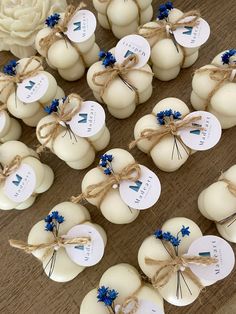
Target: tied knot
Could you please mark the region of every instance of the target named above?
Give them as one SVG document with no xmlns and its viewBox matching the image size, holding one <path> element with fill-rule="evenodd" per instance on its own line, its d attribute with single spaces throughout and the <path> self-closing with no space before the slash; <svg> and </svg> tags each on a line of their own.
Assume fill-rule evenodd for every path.
<svg viewBox="0 0 236 314">
<path fill-rule="evenodd" d="M 6 180 L 7 178 L 8 177 L 17 170 L 20 166 L 22 161 L 22 157 L 18 155 L 14 157 L 14 158 L 10 163 L 3 167 L 2 171 L 0 173 L 0 182 L 2 182 Z"/>
<path fill-rule="evenodd" d="M 97 184 L 89 185 L 85 190 L 85 191 L 78 196 L 76 197 L 72 196 L 70 200 L 74 203 L 78 203 L 84 199 L 87 199 L 98 198 L 98 196 L 100 205 L 106 195 L 109 191 L 114 185 L 119 185 L 119 183 L 123 180 L 129 180 L 134 182 L 138 180 L 140 178 L 141 174 L 141 169 L 139 165 L 140 164 L 134 163 L 129 165 L 124 168 L 123 168 L 121 172 L 116 174 L 112 173 L 108 176 L 106 180 L 98 183 Z"/>
<path fill-rule="evenodd" d="M 133 295 L 133 296 L 127 298 L 122 305 L 118 306 L 116 310 L 116 314 L 135 314 L 139 308 L 139 302 L 137 297 Z"/>
</svg>

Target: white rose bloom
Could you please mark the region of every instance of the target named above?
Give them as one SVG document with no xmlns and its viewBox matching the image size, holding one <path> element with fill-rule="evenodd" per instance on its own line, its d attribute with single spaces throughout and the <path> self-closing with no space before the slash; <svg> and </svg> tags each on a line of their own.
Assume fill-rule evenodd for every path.
<svg viewBox="0 0 236 314">
<path fill-rule="evenodd" d="M 20 58 L 27 57 L 34 55 L 37 52 L 34 48 L 34 41 L 37 33 L 44 25 L 46 18 L 50 15 L 56 12 L 64 12 L 67 5 L 66 0 L 0 0 L 0 51 L 4 50 L 11 51 L 16 56 Z"/>
</svg>

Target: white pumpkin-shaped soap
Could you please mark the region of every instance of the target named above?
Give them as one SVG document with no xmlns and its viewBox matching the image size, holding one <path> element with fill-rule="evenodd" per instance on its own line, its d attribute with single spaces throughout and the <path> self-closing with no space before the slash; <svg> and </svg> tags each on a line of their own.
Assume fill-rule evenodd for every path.
<svg viewBox="0 0 236 314">
<path fill-rule="evenodd" d="M 5 110 L 1 110 L 0 108 L 0 142 L 3 143 L 4 143 L 8 141 L 17 140 L 20 138 L 22 131 L 20 123 L 15 119 L 10 117 L 7 111 Z"/>
<path fill-rule="evenodd" d="M 136 308 L 135 313 L 156 313 L 164 314 L 164 309 L 163 300 L 159 293 L 153 289 L 150 284 L 143 282 L 137 270 L 133 266 L 123 263 L 111 267 L 104 273 L 99 283 L 99 289 L 94 289 L 87 293 L 82 302 L 80 309 L 80 314 L 92 314 L 97 313 L 101 314 L 114 313 L 120 313 L 119 310 L 124 309 L 130 310 Z"/>
<path fill-rule="evenodd" d="M 0 101 L 6 103 L 8 111 L 15 117 L 22 119 L 24 123 L 30 126 L 35 127 L 41 118 L 46 115 L 44 109 L 55 97 L 64 97 L 64 91 L 58 86 L 54 77 L 48 72 L 44 71 L 40 59 L 36 57 L 24 58 L 17 61 L 10 61 L 4 68 L 4 72 L 1 76 L 3 80 L 7 80 L 6 82 L 0 81 Z"/>
<path fill-rule="evenodd" d="M 58 70 L 61 77 L 68 81 L 74 81 L 80 79 L 84 74 L 87 67 L 88 67 L 98 60 L 99 48 L 95 41 L 96 19 L 92 12 L 85 10 L 79 10 L 72 14 L 67 24 L 65 17 L 71 14 L 72 6 L 68 6 L 66 13 L 54 14 L 47 18 L 45 28 L 41 29 L 36 36 L 35 45 L 37 50 L 42 56 L 46 58 L 48 65 L 54 69 Z"/>
<path fill-rule="evenodd" d="M 127 1 L 119 0 L 106 0 L 108 1 L 100 0 L 93 0 L 93 4 L 95 8 L 98 13 L 98 20 L 100 24 L 103 28 L 111 30 L 115 36 L 119 39 L 127 35 L 132 34 L 137 32 L 139 25 L 146 23 L 151 20 L 153 15 L 152 0 L 125 0 Z"/>
<path fill-rule="evenodd" d="M 236 125 L 236 101 L 235 103 L 236 91 L 235 74 L 236 69 L 235 65 L 236 55 L 236 49 L 230 49 L 220 53 L 212 60 L 211 64 L 202 67 L 194 73 L 192 84 L 191 103 L 196 110 L 206 110 L 214 114 L 220 122 L 223 129 L 231 128 Z"/>
<path fill-rule="evenodd" d="M 79 95 L 75 94 L 71 94 L 65 99 L 55 99 L 47 109 L 49 115 L 41 119 L 37 125 L 36 134 L 39 141 L 43 146 L 48 148 L 56 155 L 67 163 L 71 168 L 78 169 L 84 169 L 90 166 L 94 161 L 96 152 L 104 149 L 108 144 L 110 140 L 110 133 L 105 123 L 105 114 L 103 108 L 98 103 L 92 102 L 83 102 Z M 69 114 L 72 110 L 75 114 Z"/>
<path fill-rule="evenodd" d="M 98 225 L 91 222 L 90 215 L 88 211 L 84 206 L 78 205 L 68 202 L 64 202 L 57 205 L 52 209 L 47 217 L 34 225 L 30 231 L 28 237 L 28 245 L 35 247 L 30 252 L 42 263 L 44 271 L 49 278 L 58 282 L 67 282 L 72 280 L 85 269 L 84 263 L 86 260 L 82 254 L 80 256 L 76 250 L 81 250 L 86 247 L 86 250 L 91 250 L 88 259 L 92 260 L 95 250 L 102 250 L 99 259 L 102 258 L 103 252 L 106 245 L 107 239 L 105 231 Z M 10 241 L 10 243 L 13 247 L 22 248 L 15 240 Z M 46 248 L 39 248 L 40 245 L 44 245 Z M 96 246 L 99 243 L 101 247 Z M 54 245 L 49 245 L 54 242 Z M 67 243 L 62 240 L 67 241 Z"/>
<path fill-rule="evenodd" d="M 48 166 L 42 163 L 41 162 L 37 154 L 31 149 L 21 142 L 17 141 L 8 141 L 0 146 L 0 162 L 3 168 L 1 177 L 3 177 L 0 184 L 0 209 L 5 210 L 16 209 L 21 210 L 30 207 L 35 201 L 38 194 L 46 192 L 51 186 L 54 180 L 54 175 L 52 169 Z M 10 171 L 6 169 L 10 166 Z"/>
<path fill-rule="evenodd" d="M 218 230 L 222 237 L 229 241 L 236 243 L 236 230 L 235 226 L 236 222 L 236 165 L 231 167 L 221 175 L 218 181 L 212 184 L 201 192 L 198 199 L 198 206 L 200 211 L 207 219 L 215 221 Z"/>
</svg>

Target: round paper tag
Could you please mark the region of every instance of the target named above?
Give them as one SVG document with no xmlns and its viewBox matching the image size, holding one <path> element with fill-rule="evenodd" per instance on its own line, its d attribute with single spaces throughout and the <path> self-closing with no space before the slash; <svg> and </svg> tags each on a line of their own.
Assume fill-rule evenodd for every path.
<svg viewBox="0 0 236 314">
<path fill-rule="evenodd" d="M 147 301 L 142 299 L 140 300 L 139 301 L 139 306 L 135 314 L 164 314 L 164 311 L 157 305 L 149 301 Z M 129 314 L 131 309 L 132 309 L 132 304 L 129 305 L 131 306 L 127 306 L 127 307 L 124 311 L 125 314 Z M 115 308 L 115 313 L 119 313 L 121 307 L 120 305 L 116 305 Z"/>
<path fill-rule="evenodd" d="M 139 58 L 139 62 L 133 67 L 138 68 L 140 68 L 147 64 L 148 61 L 150 57 L 151 51 L 150 45 L 149 45 L 148 41 L 141 36 L 137 35 L 130 35 L 123 37 L 118 43 L 115 49 L 115 57 L 118 63 L 122 63 L 129 55 L 133 54 L 137 54 Z"/>
<path fill-rule="evenodd" d="M 66 33 L 66 34 L 70 40 L 76 43 L 80 43 L 85 41 L 89 39 L 92 36 L 96 29 L 96 18 L 94 14 L 91 11 L 87 10 L 79 10 L 74 16 L 71 20 L 68 25 L 68 29 Z"/>
<path fill-rule="evenodd" d="M 194 150 L 200 151 L 207 150 L 215 146 L 219 141 L 221 137 L 222 132 L 221 125 L 218 119 L 212 114 L 208 112 L 204 111 L 197 111 L 191 113 L 184 118 L 185 119 L 192 117 L 202 117 L 199 120 L 191 123 L 192 127 L 184 129 L 180 129 L 178 133 L 184 143 L 190 148 Z M 202 128 L 202 130 L 199 129 Z"/>
<path fill-rule="evenodd" d="M 199 18 L 195 27 L 179 27 L 175 30 L 173 32 L 175 38 L 178 44 L 179 44 L 184 47 L 189 48 L 193 48 L 198 47 L 204 44 L 208 39 L 210 35 L 210 27 L 208 23 L 203 19 Z M 189 16 L 179 22 L 187 22 L 191 21 L 194 17 L 195 16 Z"/>
<path fill-rule="evenodd" d="M 85 101 L 82 105 L 79 113 L 76 114 L 73 118 L 68 124 L 70 125 L 72 131 L 77 135 L 81 137 L 90 137 L 96 134 L 104 127 L 105 121 L 105 112 L 102 106 L 96 102 L 92 101 Z"/>
<path fill-rule="evenodd" d="M 190 269 L 200 278 L 211 281 L 217 281 L 222 279 L 226 277 L 230 274 L 234 267 L 235 263 L 235 258 L 234 253 L 230 245 L 223 239 L 219 237 L 215 236 L 204 236 L 199 238 L 192 243 L 189 249 L 187 254 L 193 256 L 202 256 L 215 258 L 219 261 L 217 263 L 210 266 L 189 264 Z"/>
<path fill-rule="evenodd" d="M 121 182 L 119 188 L 120 194 L 123 201 L 131 208 L 139 210 L 143 210 L 152 207 L 156 203 L 160 196 L 161 192 L 161 185 L 159 180 L 155 173 L 146 167 L 140 164 L 141 172 L 141 176 L 138 181 L 135 182 L 126 180 Z"/>
<path fill-rule="evenodd" d="M 25 103 L 31 103 L 35 101 L 37 101 L 44 96 L 47 91 L 49 84 L 47 76 L 42 73 L 39 74 L 35 76 L 24 80 L 22 83 L 18 84 L 17 89 L 17 96 L 20 100 L 21 101 Z"/>
<path fill-rule="evenodd" d="M 1 133 L 4 128 L 6 124 L 6 112 L 2 111 L 0 111 L 0 131 Z"/>
<path fill-rule="evenodd" d="M 81 266 L 92 266 L 98 263 L 102 258 L 104 254 L 105 247 L 103 239 L 99 232 L 90 225 L 82 224 L 81 225 L 77 225 L 70 229 L 65 238 L 80 237 L 88 237 L 91 239 L 90 243 L 83 245 L 69 245 L 65 246 L 66 251 L 71 260 L 75 263 Z"/>
<path fill-rule="evenodd" d="M 36 183 L 36 176 L 34 171 L 32 167 L 27 164 L 22 163 L 19 169 L 12 174 L 6 179 L 4 187 L 4 192 L 7 196 L 8 198 L 17 203 L 20 203 L 26 201 L 33 193 L 35 189 Z"/>
</svg>

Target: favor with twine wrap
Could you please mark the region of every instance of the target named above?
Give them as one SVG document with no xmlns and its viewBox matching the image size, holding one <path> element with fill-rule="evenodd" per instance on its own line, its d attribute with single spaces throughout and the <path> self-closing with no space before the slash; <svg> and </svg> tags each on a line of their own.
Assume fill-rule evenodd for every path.
<svg viewBox="0 0 236 314">
<path fill-rule="evenodd" d="M 35 127 L 41 118 L 47 114 L 44 111 L 45 106 L 55 97 L 63 97 L 65 92 L 58 86 L 54 77 L 43 69 L 42 63 L 42 59 L 38 57 L 32 57 L 30 58 L 25 58 L 17 61 L 13 60 L 4 66 L 3 73 L 0 73 L 0 100 L 6 105 L 9 112 L 15 117 L 22 119 L 24 123 L 30 126 Z M 34 79 L 39 75 L 44 78 L 45 85 L 44 90 L 44 94 L 38 95 L 38 99 L 30 102 L 30 97 L 27 103 L 22 100 L 22 96 L 27 97 L 23 95 L 23 89 L 21 86 L 21 98 L 19 98 L 18 90 L 21 84 L 27 81 L 35 85 Z M 29 93 L 29 89 L 25 88 L 24 93 Z M 29 88 L 33 86 L 29 84 Z"/>
<path fill-rule="evenodd" d="M 173 218 L 165 222 L 161 229 L 156 231 L 153 236 L 150 236 L 144 240 L 139 250 L 138 257 L 139 266 L 146 276 L 151 280 L 152 284 L 166 301 L 177 306 L 184 306 L 190 304 L 196 300 L 203 287 L 214 283 L 201 280 L 193 273 L 189 267 L 191 264 L 207 266 L 208 265 L 217 264 L 216 258 L 197 256 L 191 256 L 187 255 L 190 245 L 197 239 L 202 237 L 202 233 L 198 226 L 191 220 L 183 217 L 179 217 L 177 218 Z"/>
<path fill-rule="evenodd" d="M 147 0 L 143 1 L 137 0 L 128 0 L 124 1 L 116 0 L 93 0 L 93 4 L 95 8 L 98 13 L 98 20 L 100 24 L 103 28 L 111 30 L 114 35 L 119 39 L 127 35 L 132 34 L 137 32 L 139 26 L 150 21 L 153 15 L 152 0 Z"/>
<path fill-rule="evenodd" d="M 70 124 L 73 118 L 79 114 L 82 106 L 86 106 L 86 102 L 84 103 L 82 98 L 76 94 L 70 94 L 67 98 L 59 99 L 61 100 L 55 99 L 47 109 L 49 115 L 40 120 L 37 126 L 36 133 L 38 140 L 42 145 L 38 148 L 38 152 L 42 152 L 45 148 L 49 148 L 53 153 L 66 162 L 69 167 L 76 169 L 84 169 L 91 165 L 94 161 L 96 152 L 105 148 L 108 144 L 110 140 L 110 134 L 105 122 L 101 127 L 100 131 L 93 135 L 85 137 L 77 135 L 72 129 Z M 87 121 L 90 119 L 89 114 L 85 114 L 88 116 Z M 81 119 L 80 115 L 78 119 Z"/>
<path fill-rule="evenodd" d="M 231 242 L 236 243 L 236 232 L 235 228 L 236 218 L 236 165 L 234 165 L 226 171 L 222 173 L 218 181 L 212 184 L 208 187 L 203 190 L 199 196 L 198 201 L 198 207 L 200 211 L 206 218 L 215 222 L 218 230 L 222 237 Z"/>
<path fill-rule="evenodd" d="M 52 186 L 54 179 L 54 175 L 52 169 L 48 166 L 40 161 L 37 154 L 31 149 L 21 142 L 17 141 L 8 141 L 0 146 L 0 162 L 2 166 L 2 169 L 0 173 L 0 209 L 7 210 L 13 209 L 22 210 L 30 207 L 35 202 L 37 195 L 45 192 Z"/>
<path fill-rule="evenodd" d="M 6 103 L 1 105 L 0 106 L 0 142 L 1 144 L 12 140 L 17 140 L 21 137 L 22 131 L 22 129 L 20 123 L 15 119 L 9 116 L 8 112 L 7 111 L 7 107 Z"/>
<path fill-rule="evenodd" d="M 158 19 L 152 22 L 142 25 L 139 29 L 137 33 L 147 39 L 152 49 L 151 57 L 152 67 L 155 77 L 163 81 L 168 81 L 177 77 L 182 67 L 183 68 L 187 68 L 193 65 L 199 57 L 199 47 L 189 48 L 184 47 L 177 43 L 173 34 L 176 29 L 182 27 L 191 28 L 196 26 L 200 17 L 200 13 L 196 10 L 194 10 L 184 13 L 178 9 L 172 7 L 172 8 L 166 10 L 168 15 L 163 19 Z M 182 21 L 184 18 L 193 17 L 190 21 Z"/>
<path fill-rule="evenodd" d="M 157 291 L 149 284 L 143 281 L 142 280 L 140 275 L 134 267 L 124 263 L 115 265 L 106 270 L 99 283 L 99 288 L 91 290 L 84 298 L 81 304 L 80 310 L 80 314 L 92 314 L 96 313 L 103 314 L 125 314 L 148 313 L 157 313 L 164 314 L 163 300 Z M 130 285 L 126 285 L 128 281 Z"/>
<path fill-rule="evenodd" d="M 235 80 L 236 68 L 235 62 L 236 58 L 236 49 L 231 49 L 222 52 L 217 55 L 210 64 L 203 67 L 195 71 L 193 78 L 192 84 L 191 103 L 196 110 L 205 110 L 214 114 L 219 120 L 223 129 L 227 129 L 236 125 L 236 104 L 235 100 L 236 94 L 236 84 Z"/>
<path fill-rule="evenodd" d="M 140 176 L 140 166 L 135 161 L 132 155 L 125 150 L 116 148 L 108 151 L 102 156 L 112 156 L 113 158 L 111 163 L 108 161 L 109 168 L 103 169 L 101 166 L 94 168 L 87 173 L 83 179 L 82 184 L 82 193 L 75 197 L 74 195 L 71 199 L 72 202 L 77 203 L 85 200 L 100 209 L 106 219 L 113 223 L 120 224 L 129 223 L 133 221 L 137 218 L 139 211 L 131 208 L 122 200 L 119 189 L 119 185 L 122 180 L 130 180 L 134 182 L 138 180 Z M 111 169 L 111 171 L 107 173 L 105 169 Z"/>
<path fill-rule="evenodd" d="M 120 65 L 118 62 L 110 63 L 107 67 L 102 60 L 92 65 L 89 69 L 87 75 L 87 81 L 95 97 L 98 101 L 106 104 L 109 111 L 115 118 L 124 119 L 132 115 L 136 108 L 136 106 L 145 102 L 151 97 L 153 88 L 152 87 L 153 74 L 149 65 L 147 64 L 140 68 L 135 67 L 139 61 L 139 57 L 135 54 L 130 54 Z M 113 56 L 115 52 L 115 47 L 108 52 Z M 116 61 L 114 56 L 112 60 Z"/>
<path fill-rule="evenodd" d="M 37 51 L 44 57 L 45 57 L 50 67 L 57 69 L 62 78 L 69 81 L 74 81 L 79 79 L 84 75 L 86 67 L 88 67 L 98 60 L 98 56 L 99 48 L 95 41 L 95 36 L 94 32 L 96 27 L 96 21 L 91 12 L 83 9 L 87 6 L 82 1 L 77 7 L 69 5 L 64 13 L 54 14 L 48 17 L 45 23 L 48 26 L 39 31 L 36 37 L 35 43 Z M 94 24 L 94 31 L 89 33 L 85 40 L 79 40 L 75 42 L 68 37 L 71 37 L 67 34 L 71 21 L 73 21 L 73 25 L 77 25 L 73 19 L 76 17 L 79 11 L 87 15 L 83 20 L 92 19 L 88 23 L 88 25 L 82 26 L 84 32 L 88 32 L 89 26 L 90 24 Z M 84 23 L 80 19 L 78 23 Z M 81 28 L 77 30 L 81 32 Z"/>
<path fill-rule="evenodd" d="M 135 140 L 130 143 L 129 148 L 131 149 L 136 146 L 145 153 L 150 154 L 150 155 L 157 167 L 164 171 L 170 172 L 175 171 L 181 167 L 192 153 L 191 149 L 186 146 L 178 134 L 178 131 L 182 129 L 189 129 L 193 128 L 192 123 L 196 123 L 202 118 L 200 116 L 185 118 L 190 112 L 186 104 L 182 101 L 176 98 L 165 98 L 155 106 L 151 114 L 145 116 L 138 120 L 134 129 L 134 134 Z M 163 113 L 163 118 L 159 119 L 158 117 Z M 194 126 L 195 129 L 201 129 L 203 128 Z M 164 115 L 168 113 L 168 117 Z"/>
<path fill-rule="evenodd" d="M 99 226 L 90 222 L 90 216 L 88 211 L 84 206 L 73 204 L 69 202 L 64 202 L 57 205 L 52 209 L 47 217 L 34 225 L 30 231 L 27 243 L 17 240 L 10 240 L 9 242 L 12 247 L 19 249 L 26 253 L 34 255 L 35 257 L 39 259 L 47 276 L 51 279 L 58 282 L 67 282 L 73 279 L 83 271 L 86 267 L 74 262 L 67 253 L 66 248 L 72 246 L 77 246 L 91 245 L 92 239 L 87 236 L 68 236 L 67 233 L 76 226 L 79 225 L 91 227 L 99 233 L 103 240 L 105 246 L 107 241 L 105 231 Z"/>
</svg>

